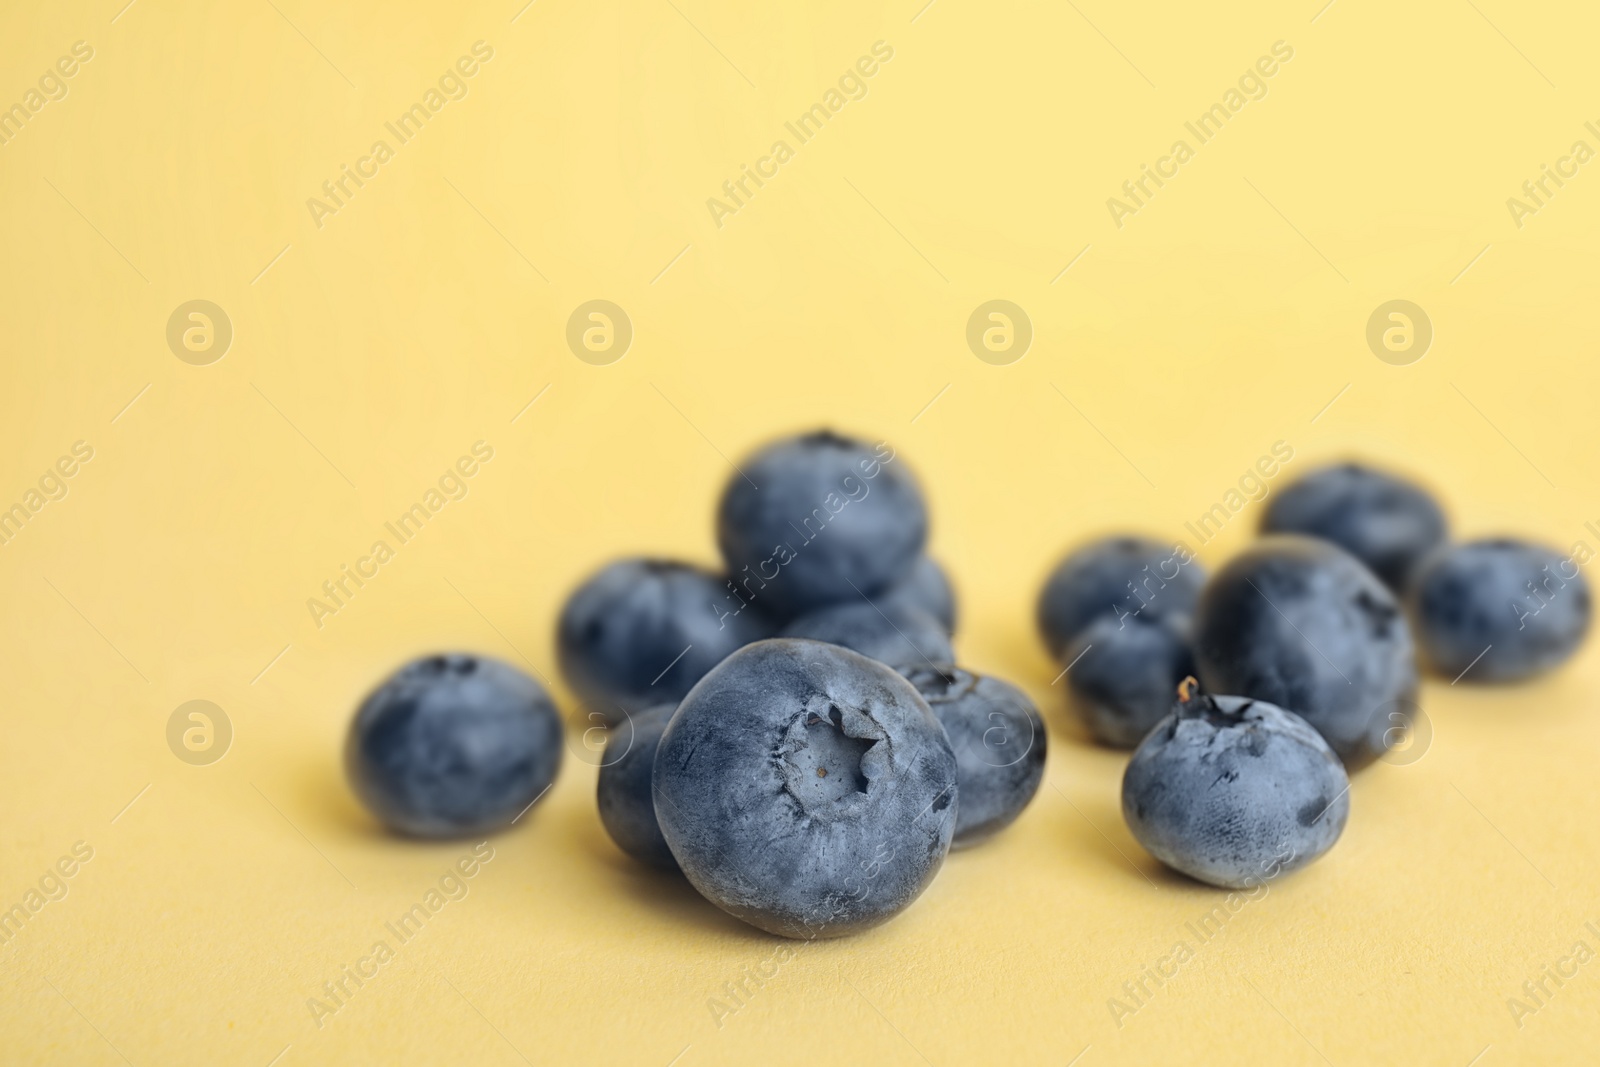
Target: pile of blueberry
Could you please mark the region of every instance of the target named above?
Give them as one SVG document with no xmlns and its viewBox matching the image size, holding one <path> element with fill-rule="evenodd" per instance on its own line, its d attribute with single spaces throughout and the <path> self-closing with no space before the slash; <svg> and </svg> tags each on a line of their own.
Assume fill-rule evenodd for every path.
<svg viewBox="0 0 1600 1067">
<path fill-rule="evenodd" d="M 979 843 L 1016 820 L 1042 784 L 1047 735 L 1036 707 L 1018 687 L 955 665 L 956 598 L 942 568 L 924 554 L 928 514 L 917 480 L 887 447 L 820 431 L 774 442 L 741 464 L 721 495 L 715 527 L 725 571 L 654 558 L 620 559 L 587 578 L 565 603 L 556 631 L 560 668 L 588 714 L 609 727 L 597 785 L 600 822 L 626 855 L 682 875 L 707 899 L 750 925 L 793 938 L 837 937 L 882 923 L 917 899 L 953 848 Z M 1199 880 L 1224 887 L 1252 887 L 1309 863 L 1335 844 L 1349 816 L 1348 773 L 1383 755 L 1413 719 L 1420 658 L 1456 680 L 1513 681 L 1549 670 L 1573 654 L 1589 625 L 1589 588 L 1572 559 L 1509 538 L 1450 545 L 1441 508 L 1420 488 L 1360 466 L 1321 469 L 1283 491 L 1266 511 L 1261 539 L 1208 580 L 1188 549 L 1134 536 L 1099 540 L 1068 555 L 1048 578 L 1036 615 L 1047 649 L 1062 663 L 1072 706 L 1096 741 L 1134 750 L 1123 779 L 1122 810 L 1135 837 L 1160 861 Z M 563 721 L 544 688 L 517 669 L 483 657 L 445 654 L 409 663 L 364 700 L 351 727 L 345 761 L 356 793 L 393 830 L 423 838 L 476 835 L 513 824 L 549 790 L 562 760 Z"/>
<path fill-rule="evenodd" d="M 1261 538 L 1208 580 L 1188 549 L 1133 536 L 1099 540 L 1069 554 L 1052 573 L 1038 602 L 1037 623 L 1046 645 L 1063 665 L 1072 706 L 1093 738 L 1112 747 L 1136 748 L 1123 778 L 1123 813 L 1135 837 L 1161 861 L 1199 880 L 1227 887 L 1255 886 L 1316 859 L 1337 840 L 1348 816 L 1348 777 L 1403 740 L 1417 718 L 1418 660 L 1453 682 L 1505 682 L 1526 679 L 1552 669 L 1573 654 L 1590 625 L 1590 595 L 1579 561 L 1510 537 L 1450 544 L 1444 513 L 1422 488 L 1365 466 L 1345 464 L 1317 470 L 1285 489 L 1264 512 Z"/>
<path fill-rule="evenodd" d="M 633 557 L 608 564 L 581 584 L 566 602 L 557 625 L 557 658 L 587 717 L 609 726 L 597 787 L 600 821 L 622 851 L 644 863 L 680 873 L 711 902 L 760 929 L 797 938 L 840 936 L 881 923 L 913 902 L 937 874 L 949 850 L 983 841 L 1017 819 L 1042 783 L 1047 736 L 1037 709 L 1020 688 L 957 666 L 951 642 L 957 615 L 954 593 L 942 568 L 925 554 L 928 514 L 918 481 L 890 448 L 819 431 L 775 442 L 741 463 L 719 501 L 715 530 L 726 570 L 720 573 L 673 560 Z M 477 833 L 513 822 L 550 787 L 562 747 L 560 718 L 540 685 L 506 665 L 475 657 L 445 656 L 412 663 L 370 696 L 356 715 L 346 759 L 356 790 L 382 821 L 403 832 L 431 837 Z"/>
</svg>

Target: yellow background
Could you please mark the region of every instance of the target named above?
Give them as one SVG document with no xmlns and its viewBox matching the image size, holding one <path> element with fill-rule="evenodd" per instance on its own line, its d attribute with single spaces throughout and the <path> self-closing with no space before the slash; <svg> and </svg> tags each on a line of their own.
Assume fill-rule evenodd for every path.
<svg viewBox="0 0 1600 1067">
<path fill-rule="evenodd" d="M 1463 535 L 1501 530 L 1600 548 L 1593 319 L 1600 164 L 1590 163 L 1519 229 L 1505 203 L 1600 118 L 1589 7 L 1458 0 L 1206 4 L 722 3 L 706 0 L 436 4 L 102 1 L 8 5 L 0 18 L 0 102 L 17 101 L 79 39 L 95 54 L 0 153 L 2 384 L 0 504 L 10 506 L 78 439 L 95 455 L 0 553 L 5 699 L 0 765 L 0 905 L 16 903 L 77 840 L 95 856 L 0 952 L 0 1021 L 7 1062 L 290 1065 L 394 1062 L 875 1063 L 1252 1061 L 1302 1064 L 1591 1062 L 1600 1033 L 1600 963 L 1588 963 L 1518 1028 L 1505 1002 L 1600 922 L 1598 643 L 1548 681 L 1495 691 L 1430 680 L 1421 695 L 1434 735 L 1423 757 L 1362 772 L 1342 844 L 1198 944 L 1185 932 L 1221 895 L 1165 873 L 1131 841 L 1117 810 L 1122 757 L 1078 738 L 1029 618 L 1042 574 L 1069 543 L 1117 527 L 1175 538 L 1280 439 L 1296 456 L 1276 481 L 1351 451 L 1410 471 L 1438 489 Z M 961 659 L 1025 684 L 1052 723 L 1048 783 L 1017 826 L 987 847 L 956 855 L 917 905 L 874 933 L 804 948 L 718 1028 L 707 1003 L 778 945 L 623 859 L 601 832 L 578 731 L 558 785 L 454 901 L 319 1030 L 306 1005 L 472 846 L 402 844 L 376 831 L 343 786 L 338 748 L 359 696 L 405 657 L 437 648 L 475 649 L 552 676 L 551 623 L 569 587 L 608 556 L 642 550 L 712 562 L 711 507 L 734 459 L 767 436 L 821 423 L 891 442 L 927 484 L 937 553 L 962 594 Z M 495 458 L 320 630 L 305 604 L 479 439 Z M 1281 39 L 1295 57 L 1120 230 L 1105 204 Z M 315 225 L 306 204 L 479 39 L 495 57 L 335 215 Z M 895 56 L 720 229 L 705 204 L 881 39 Z M 967 316 L 995 297 L 1026 308 L 1037 335 L 1021 361 L 992 367 L 965 346 Z M 1437 331 L 1425 359 L 1393 367 L 1366 348 L 1367 316 L 1397 297 L 1421 304 Z M 596 297 L 624 307 L 636 334 L 622 361 L 594 367 L 566 349 L 568 314 Z M 225 308 L 236 335 L 223 360 L 193 367 L 167 349 L 167 317 L 193 298 Z M 221 705 L 235 735 L 220 763 L 189 767 L 167 749 L 167 718 L 192 698 Z M 1182 938 L 1196 956 L 1119 1028 L 1107 1002 Z M 1246 541 L 1262 507 L 1252 502 L 1200 556 L 1213 567 Z"/>
</svg>

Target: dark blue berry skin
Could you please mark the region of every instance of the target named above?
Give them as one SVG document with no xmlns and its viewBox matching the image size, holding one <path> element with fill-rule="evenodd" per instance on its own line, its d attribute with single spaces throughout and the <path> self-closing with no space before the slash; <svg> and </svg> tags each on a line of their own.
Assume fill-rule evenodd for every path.
<svg viewBox="0 0 1600 1067">
<path fill-rule="evenodd" d="M 1392 590 L 1403 590 L 1411 572 L 1422 558 L 1445 541 L 1448 534 L 1447 522 L 1441 507 L 1426 491 L 1411 483 L 1359 464 L 1347 463 L 1315 470 L 1279 492 L 1265 509 L 1261 532 L 1303 534 L 1332 542 L 1362 561 Z"/>
<path fill-rule="evenodd" d="M 855 602 L 826 607 L 799 617 L 783 630 L 781 636 L 823 641 L 842 646 L 896 668 L 949 663 L 954 658 L 949 636 L 938 620 L 920 609 L 888 603 L 873 603 L 859 600 Z"/>
<path fill-rule="evenodd" d="M 1363 564 L 1331 543 L 1295 535 L 1273 535 L 1262 539 L 1235 558 L 1208 584 L 1198 603 L 1194 625 L 1195 657 L 1201 683 L 1210 691 L 1238 694 L 1294 711 L 1318 730 L 1351 771 L 1366 765 L 1394 742 L 1390 713 L 1415 697 L 1417 682 L 1414 645 L 1406 620 L 1393 595 Z"/>
<path fill-rule="evenodd" d="M 1105 615 L 1089 624 L 1062 652 L 1062 663 L 1071 665 L 1064 677 L 1070 705 L 1096 741 L 1115 748 L 1134 748 L 1153 726 L 1171 712 L 1174 691 L 1183 679 L 1195 673 L 1188 617 L 1151 617 L 1142 615 L 1122 619 Z"/>
<path fill-rule="evenodd" d="M 1489 539 L 1449 547 L 1425 561 L 1415 577 L 1410 602 L 1419 640 L 1427 660 L 1441 674 L 1464 681 L 1509 682 L 1526 679 L 1556 668 L 1575 652 L 1589 629 L 1592 610 L 1590 589 L 1576 562 L 1542 546 L 1511 539 Z"/>
<path fill-rule="evenodd" d="M 693 886 L 721 909 L 768 932 L 795 938 L 839 937 L 881 924 L 908 906 L 930 884 L 948 852 L 958 813 L 957 761 L 939 721 L 910 683 L 884 665 L 836 645 L 782 637 L 744 647 L 711 671 L 682 702 L 659 743 L 653 778 L 655 809 L 668 845 Z"/>
<path fill-rule="evenodd" d="M 911 472 L 886 444 L 872 445 L 825 431 L 780 440 L 755 453 L 729 480 L 718 507 L 717 536 L 731 578 L 743 588 L 751 589 L 758 605 L 775 618 L 786 620 L 826 605 L 875 595 L 910 575 L 927 537 L 927 514 L 920 487 Z"/>
<path fill-rule="evenodd" d="M 567 599 L 557 626 L 557 651 L 561 668 L 571 687 L 611 721 L 619 721 L 621 714 L 680 699 L 709 669 L 738 647 L 770 635 L 770 623 L 727 589 L 725 578 L 686 563 L 654 559 L 630 558 L 611 563 L 592 575 Z"/>
<path fill-rule="evenodd" d="M 655 814 L 652 787 L 653 764 L 661 736 L 676 708 L 676 704 L 663 704 L 628 716 L 609 732 L 599 771 L 597 793 L 599 814 L 605 830 L 622 851 L 638 861 L 666 870 L 677 870 L 677 864 L 663 836 Z"/>
<path fill-rule="evenodd" d="M 1148 735 L 1131 757 L 1123 778 L 1122 807 L 1128 826 L 1139 843 L 1164 864 L 1205 883 L 1235 889 L 1256 887 L 1312 862 L 1333 846 L 1345 827 L 1349 813 L 1348 777 L 1335 753 L 1303 719 L 1271 704 L 1239 697 L 1191 695 Z"/>
<path fill-rule="evenodd" d="M 363 701 L 352 723 L 345 748 L 346 771 L 355 793 L 381 822 L 402 834 L 431 838 L 473 836 L 504 828 L 548 789 L 556 777 L 563 754 L 563 724 L 553 703 L 538 682 L 508 665 L 483 657 L 450 653 L 412 661 L 386 680 Z"/>
<path fill-rule="evenodd" d="M 879 604 L 891 603 L 918 608 L 939 620 L 948 633 L 954 634 L 957 626 L 957 605 L 954 590 L 944 568 L 930 557 L 921 556 L 909 576 L 872 599 Z"/>
<path fill-rule="evenodd" d="M 1051 656 L 1059 660 L 1068 644 L 1097 617 L 1134 615 L 1147 619 L 1190 616 L 1204 580 L 1203 570 L 1187 551 L 1143 537 L 1119 536 L 1092 542 L 1068 554 L 1051 573 L 1040 595 L 1036 612 L 1037 627 Z"/>
<path fill-rule="evenodd" d="M 959 803 L 952 847 L 961 848 L 981 843 L 1016 820 L 1035 795 L 1043 779 L 1047 745 L 1045 726 L 1033 702 L 1020 689 L 1001 679 L 978 675 L 955 666 L 913 668 L 903 672 L 930 706 L 945 731 L 956 756 Z"/>
</svg>

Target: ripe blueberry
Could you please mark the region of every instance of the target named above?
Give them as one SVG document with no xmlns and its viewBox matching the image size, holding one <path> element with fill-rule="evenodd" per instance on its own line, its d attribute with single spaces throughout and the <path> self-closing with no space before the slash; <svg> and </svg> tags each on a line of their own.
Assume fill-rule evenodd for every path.
<svg viewBox="0 0 1600 1067">
<path fill-rule="evenodd" d="M 1333 750 L 1303 719 L 1272 704 L 1240 697 L 1196 695 L 1192 682 L 1186 684 L 1174 712 L 1154 729 L 1132 755 L 1123 777 L 1122 808 L 1128 826 L 1139 843 L 1164 864 L 1203 882 L 1229 888 L 1253 888 L 1316 860 L 1337 841 L 1349 817 L 1348 778 Z"/>
<path fill-rule="evenodd" d="M 600 818 L 608 834 L 623 852 L 640 861 L 663 869 L 676 870 L 677 864 L 662 834 L 655 813 L 652 792 L 652 769 L 660 738 L 676 708 L 676 704 L 663 704 L 630 715 L 609 732 L 599 771 L 597 793 Z"/>
<path fill-rule="evenodd" d="M 954 658 L 949 636 L 937 619 L 920 609 L 891 603 L 874 603 L 858 600 L 854 602 L 826 607 L 798 617 L 783 630 L 781 636 L 822 641 L 842 646 L 896 668 L 947 663 Z"/>
<path fill-rule="evenodd" d="M 739 646 L 769 635 L 769 624 L 728 590 L 725 579 L 689 564 L 655 559 L 630 558 L 610 563 L 588 578 L 567 600 L 557 626 L 557 652 L 564 676 L 580 695 L 603 706 L 596 709 L 615 722 L 621 714 L 680 699 L 710 668 Z"/>
<path fill-rule="evenodd" d="M 936 717 L 909 682 L 882 664 L 836 645 L 784 638 L 754 643 L 732 654 L 703 678 L 681 703 L 660 740 L 653 777 L 655 807 L 664 837 L 686 876 L 703 895 L 727 912 L 768 932 L 798 938 L 843 936 L 884 922 L 909 905 L 929 884 L 947 855 L 958 811 L 956 758 Z"/>
<path fill-rule="evenodd" d="M 505 664 L 481 656 L 454 654 L 427 657 L 408 663 L 365 698 L 352 722 L 345 749 L 346 772 L 356 793 L 378 820 L 399 832 L 420 837 L 450 837 L 482 834 L 506 826 L 550 788 L 559 768 L 563 750 L 561 718 L 543 688 L 533 679 Z"/>
<path fill-rule="evenodd" d="M 1036 613 L 1038 629 L 1052 657 L 1060 659 L 1067 645 L 1093 620 L 1105 614 L 1118 618 L 1132 616 L 1146 619 L 1190 616 L 1204 578 L 1202 569 L 1186 550 L 1143 537 L 1119 536 L 1092 542 L 1068 554 L 1051 573 L 1040 595 Z"/>
<path fill-rule="evenodd" d="M 1150 617 L 1144 615 L 1123 619 L 1108 614 L 1093 621 L 1066 646 L 1060 659 L 1070 667 L 1064 674 L 1072 708 L 1097 742 L 1115 747 L 1131 748 L 1138 744 L 1155 724 L 1171 713 L 1172 695 L 1180 681 L 1195 672 L 1191 648 L 1189 618 L 1174 615 Z"/>
<path fill-rule="evenodd" d="M 1195 614 L 1195 658 L 1204 687 L 1268 702 L 1297 713 L 1318 730 L 1351 770 L 1379 756 L 1395 739 L 1389 727 L 1397 702 L 1413 700 L 1417 684 L 1415 652 L 1409 627 L 1393 595 L 1363 564 L 1331 543 L 1295 535 L 1274 535 L 1264 538 L 1232 560 L 1206 585 Z"/>
<path fill-rule="evenodd" d="M 1012 823 L 1034 797 L 1043 779 L 1047 743 L 1044 725 L 1033 702 L 1020 689 L 998 678 L 983 676 L 952 666 L 924 666 L 903 671 L 929 705 L 945 731 L 956 756 L 959 797 L 953 847 L 976 845 Z"/>
<path fill-rule="evenodd" d="M 871 445 L 825 431 L 780 440 L 755 453 L 729 480 L 718 507 L 717 536 L 732 580 L 743 589 L 753 589 L 756 604 L 776 618 L 785 619 L 819 607 L 875 594 L 908 576 L 926 541 L 927 517 L 922 494 L 914 476 L 886 444 Z"/>
<path fill-rule="evenodd" d="M 1568 659 L 1579 646 L 1591 623 L 1591 590 L 1577 563 L 1548 548 L 1513 539 L 1489 539 L 1453 546 L 1426 560 L 1416 575 L 1410 598 L 1420 645 L 1432 666 L 1446 676 L 1470 681 L 1503 682 L 1520 680 L 1548 671 Z"/>
<path fill-rule="evenodd" d="M 1402 590 L 1410 573 L 1422 557 L 1446 540 L 1448 524 L 1440 507 L 1426 491 L 1411 483 L 1354 462 L 1318 469 L 1283 489 L 1268 506 L 1262 520 L 1262 532 L 1303 534 L 1333 542 L 1365 564 L 1393 590 Z"/>
<path fill-rule="evenodd" d="M 956 631 L 957 609 L 955 594 L 947 574 L 941 565 L 928 556 L 920 556 L 909 576 L 874 598 L 878 604 L 893 603 L 918 608 L 937 618 L 947 632 L 952 634 Z"/>
</svg>

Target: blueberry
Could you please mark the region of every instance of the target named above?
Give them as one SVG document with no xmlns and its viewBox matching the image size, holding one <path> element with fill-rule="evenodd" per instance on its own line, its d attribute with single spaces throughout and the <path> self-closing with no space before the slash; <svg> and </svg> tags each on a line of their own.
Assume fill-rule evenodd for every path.
<svg viewBox="0 0 1600 1067">
<path fill-rule="evenodd" d="M 412 661 L 386 680 L 363 701 L 351 724 L 345 750 L 346 772 L 355 791 L 375 817 L 396 831 L 420 837 L 450 837 L 482 834 L 507 826 L 542 795 L 554 781 L 562 758 L 563 726 L 555 707 L 540 684 L 516 669 L 489 658 L 451 653 Z"/>
<path fill-rule="evenodd" d="M 770 624 L 729 590 L 723 578 L 688 564 L 656 559 L 633 558 L 612 562 L 587 579 L 567 600 L 557 627 L 557 651 L 563 674 L 580 696 L 606 706 L 596 709 L 615 721 L 628 712 L 679 699 L 713 666 L 738 647 L 770 634 Z"/>
<path fill-rule="evenodd" d="M 655 809 L 670 849 L 695 888 L 728 913 L 771 933 L 800 938 L 841 936 L 881 924 L 908 906 L 929 885 L 948 852 L 957 817 L 957 761 L 939 721 L 908 681 L 878 662 L 838 646 L 782 637 L 745 646 L 711 671 L 682 702 L 660 741 L 653 776 Z"/>
<path fill-rule="evenodd" d="M 1068 644 L 1091 622 L 1099 616 L 1156 618 L 1190 615 L 1204 579 L 1202 568 L 1185 549 L 1142 537 L 1118 536 L 1093 542 L 1068 554 L 1051 573 L 1037 601 L 1037 626 L 1051 655 L 1059 660 Z"/>
<path fill-rule="evenodd" d="M 909 576 L 874 598 L 877 603 L 893 603 L 918 608 L 937 618 L 947 632 L 952 634 L 956 631 L 957 608 L 954 590 L 944 569 L 929 556 L 920 556 Z"/>
<path fill-rule="evenodd" d="M 1062 651 L 1062 663 L 1070 665 L 1065 675 L 1070 705 L 1094 738 L 1102 744 L 1123 748 L 1135 747 L 1156 723 L 1171 713 L 1173 691 L 1184 678 L 1195 673 L 1190 642 L 1189 619 L 1177 616 L 1153 617 L 1142 615 L 1121 619 L 1109 614 L 1092 622 Z"/>
<path fill-rule="evenodd" d="M 1380 755 L 1394 739 L 1391 714 L 1414 699 L 1417 683 L 1414 647 L 1409 627 L 1393 595 L 1363 564 L 1331 543 L 1295 535 L 1274 535 L 1262 539 L 1233 560 L 1206 585 L 1195 615 L 1195 657 L 1202 683 L 1211 691 L 1232 693 L 1275 704 L 1298 714 L 1319 731 L 1352 771 Z"/>
<path fill-rule="evenodd" d="M 676 870 L 677 864 L 663 836 L 655 814 L 652 792 L 652 769 L 660 738 L 676 708 L 676 704 L 662 704 L 631 715 L 609 732 L 599 771 L 597 791 L 599 814 L 606 831 L 622 851 L 637 860 L 663 869 Z"/>
<path fill-rule="evenodd" d="M 1410 599 L 1419 641 L 1429 662 L 1443 675 L 1468 681 L 1503 682 L 1525 679 L 1554 668 L 1572 655 L 1589 629 L 1591 610 L 1590 589 L 1576 562 L 1548 548 L 1513 539 L 1491 539 L 1452 546 L 1425 561 L 1416 576 Z"/>
<path fill-rule="evenodd" d="M 1047 743 L 1044 725 L 1034 704 L 1021 690 L 1006 681 L 947 666 L 913 668 L 903 672 L 930 706 L 945 731 L 956 756 L 959 797 L 953 847 L 976 845 L 1012 823 L 1033 798 L 1043 779 Z"/>
<path fill-rule="evenodd" d="M 776 441 L 755 454 L 730 479 L 719 504 L 717 526 L 718 541 L 733 581 L 774 617 L 785 619 L 819 607 L 877 593 L 908 576 L 926 541 L 927 517 L 921 491 L 914 476 L 885 443 L 873 446 L 826 431 Z"/>
<path fill-rule="evenodd" d="M 1229 888 L 1252 888 L 1311 863 L 1332 847 L 1344 829 L 1349 814 L 1348 777 L 1332 749 L 1303 719 L 1270 703 L 1233 696 L 1196 695 L 1188 684 L 1172 714 L 1153 730 L 1131 757 L 1123 778 L 1121 809 L 1134 838 L 1162 863 L 1203 882 Z"/>
<path fill-rule="evenodd" d="M 1315 470 L 1282 490 L 1268 506 L 1261 525 L 1264 533 L 1296 533 L 1331 541 L 1362 561 L 1393 590 L 1403 589 L 1408 576 L 1420 559 L 1447 539 L 1447 523 L 1441 508 L 1427 492 L 1412 483 L 1359 464 L 1348 463 Z"/>
<path fill-rule="evenodd" d="M 947 663 L 954 658 L 949 636 L 938 620 L 920 609 L 891 603 L 858 602 L 825 607 L 799 617 L 782 631 L 781 636 L 822 641 L 842 646 L 896 668 Z"/>
</svg>

